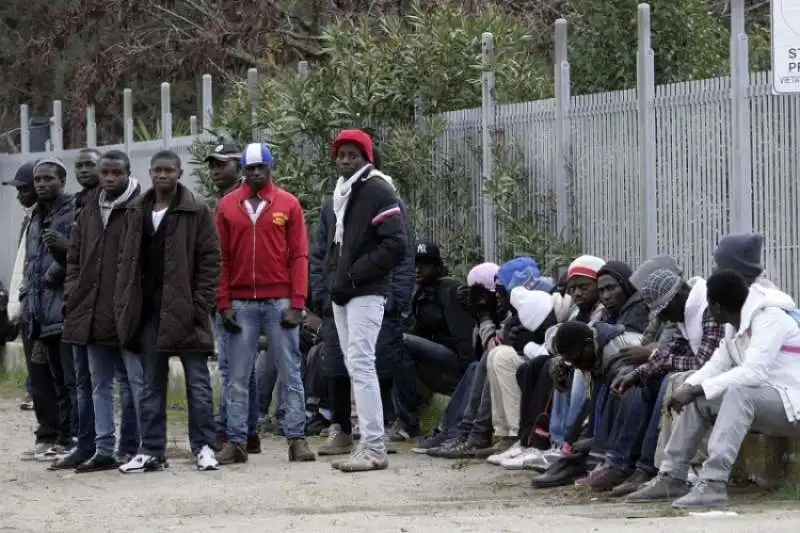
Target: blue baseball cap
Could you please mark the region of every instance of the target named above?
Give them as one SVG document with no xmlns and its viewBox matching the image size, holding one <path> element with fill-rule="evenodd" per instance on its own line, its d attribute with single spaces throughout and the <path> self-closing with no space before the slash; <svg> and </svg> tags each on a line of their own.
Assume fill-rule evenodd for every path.
<svg viewBox="0 0 800 533">
<path fill-rule="evenodd" d="M 253 165 L 265 165 L 269 167 L 273 167 L 273 156 L 268 146 L 263 143 L 249 143 L 246 147 L 241 156 L 241 163 L 242 167 L 245 167 Z"/>
</svg>

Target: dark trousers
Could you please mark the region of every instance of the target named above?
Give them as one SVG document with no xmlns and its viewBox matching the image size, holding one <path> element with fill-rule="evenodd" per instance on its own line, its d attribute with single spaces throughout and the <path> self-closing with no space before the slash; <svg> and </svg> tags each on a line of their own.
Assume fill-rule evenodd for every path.
<svg viewBox="0 0 800 533">
<path fill-rule="evenodd" d="M 351 381 L 349 376 L 333 376 L 328 378 L 330 407 L 332 415 L 332 423 L 339 424 L 344 433 L 348 434 L 352 434 L 352 426 Z M 386 422 L 392 415 L 391 405 L 392 384 L 391 380 L 385 379 L 379 379 L 379 383 L 383 407 L 384 425 L 386 427 Z"/>
<path fill-rule="evenodd" d="M 58 444 L 67 447 L 72 447 L 73 427 L 77 425 L 77 419 L 73 425 L 73 409 L 66 381 L 70 380 L 74 392 L 74 368 L 71 351 L 68 346 L 62 344 L 59 337 L 42 338 L 42 344 L 45 354 L 41 363 L 33 353 L 34 342 L 29 340 L 32 354 L 29 370 L 35 412 L 38 424 L 36 435 L 37 442 Z"/>
<path fill-rule="evenodd" d="M 660 429 L 659 428 L 662 410 L 669 381 L 668 376 L 665 376 L 660 382 L 655 400 L 652 404 L 650 412 L 650 418 L 642 440 L 640 452 L 636 467 L 654 476 L 658 471 L 654 464 Z"/>
<path fill-rule="evenodd" d="M 89 366 L 87 346 L 71 346 L 73 362 L 76 396 L 75 411 L 77 415 L 77 446 L 80 453 L 85 456 L 92 456 L 95 451 L 95 424 L 92 381 Z"/>
<path fill-rule="evenodd" d="M 553 389 L 553 382 L 548 370 L 548 362 L 551 357 L 538 357 L 523 363 L 517 370 L 516 378 L 521 391 L 519 435 L 523 446 L 544 449 L 549 448 L 551 444 L 549 435 L 550 413 L 552 407 Z"/>
<path fill-rule="evenodd" d="M 458 436 L 463 439 L 478 447 L 486 445 L 491 441 L 492 431 L 491 396 L 489 383 L 487 377 L 487 368 L 488 350 L 483 355 L 476 368 L 463 417 L 458 425 Z"/>
<path fill-rule="evenodd" d="M 141 443 L 142 453 L 153 456 L 161 457 L 165 455 L 167 440 L 167 394 L 169 374 L 169 354 L 157 351 L 158 319 L 154 318 L 144 321 L 141 336 L 141 353 L 144 375 L 144 388 L 141 400 Z M 187 352 L 178 355 L 181 361 L 185 376 L 188 411 L 188 424 L 190 445 L 193 453 L 197 454 L 203 446 L 213 446 L 215 438 L 213 411 L 213 401 L 208 359 L 211 353 Z"/>
<path fill-rule="evenodd" d="M 451 397 L 446 407 L 441 420 L 440 429 L 447 433 L 448 438 L 455 438 L 458 434 L 458 429 L 463 420 L 469 404 L 472 387 L 475 377 L 480 365 L 479 361 L 474 361 L 468 366 Z"/>
<path fill-rule="evenodd" d="M 403 352 L 398 370 L 394 380 L 392 399 L 396 416 L 406 429 L 415 432 L 419 430 L 419 405 L 418 381 L 431 393 L 447 395 L 453 394 L 463 373 L 462 364 L 457 354 L 447 347 L 416 335 L 403 334 Z"/>
</svg>

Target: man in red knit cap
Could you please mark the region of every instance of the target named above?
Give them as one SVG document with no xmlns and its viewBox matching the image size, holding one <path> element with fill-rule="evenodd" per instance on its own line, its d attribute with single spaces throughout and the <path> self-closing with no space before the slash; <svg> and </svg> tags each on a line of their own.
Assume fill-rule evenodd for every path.
<svg viewBox="0 0 800 533">
<path fill-rule="evenodd" d="M 332 150 L 340 174 L 333 196 L 334 223 L 329 229 L 325 243 L 327 252 L 324 262 L 324 275 L 330 288 L 333 316 L 351 386 L 331 389 L 331 400 L 335 411 L 341 411 L 350 400 L 351 387 L 355 401 L 361 438 L 358 446 L 346 460 L 332 462 L 333 467 L 345 472 L 356 472 L 385 469 L 388 465 L 384 435 L 383 409 L 376 365 L 376 345 L 391 287 L 391 272 L 406 256 L 408 239 L 406 225 L 392 179 L 374 168 L 375 157 L 372 139 L 362 130 L 343 130 L 333 143 Z"/>
<path fill-rule="evenodd" d="M 277 366 L 280 382 L 284 387 L 285 413 L 283 429 L 289 444 L 289 461 L 312 461 L 316 458 L 305 440 L 305 404 L 301 368 L 299 333 L 308 288 L 308 240 L 303 210 L 298 199 L 287 191 L 276 186 L 272 178 L 273 157 L 266 144 L 252 143 L 245 148 L 241 157 L 245 180 L 240 187 L 222 198 L 217 208 L 217 226 L 221 246 L 222 270 L 218 296 L 218 310 L 221 314 L 222 324 L 228 334 L 226 344 L 228 367 L 226 394 L 228 441 L 217 457 L 221 464 L 247 462 L 248 419 L 250 398 L 249 387 L 260 335 L 265 335 L 269 342 L 270 356 Z"/>
</svg>

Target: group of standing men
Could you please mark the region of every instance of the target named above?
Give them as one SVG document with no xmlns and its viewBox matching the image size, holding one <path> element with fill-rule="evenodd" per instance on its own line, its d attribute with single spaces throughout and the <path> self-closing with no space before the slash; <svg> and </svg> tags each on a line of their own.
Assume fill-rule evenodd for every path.
<svg viewBox="0 0 800 533">
<path fill-rule="evenodd" d="M 205 159 L 222 197 L 214 214 L 206 203 L 180 182 L 183 172 L 180 157 L 167 149 L 154 154 L 149 165 L 152 187 L 145 191 L 131 174 L 130 160 L 123 151 L 81 150 L 74 171 L 82 190 L 74 195 L 65 192 L 68 170 L 61 160 L 49 156 L 23 166 L 9 185 L 17 188 L 19 202 L 27 209 L 9 296 L 9 318 L 19 324 L 28 362 L 29 388 L 38 424 L 35 446 L 21 457 L 50 462 L 49 469 L 89 472 L 117 469 L 126 474 L 166 469 L 166 406 L 170 356 L 179 356 L 185 373 L 190 444 L 199 470 L 216 470 L 220 465 L 247 461 L 248 453 L 260 451 L 252 441 L 257 416 L 253 374 L 260 334 L 266 336 L 282 389 L 283 425 L 290 461 L 312 461 L 316 458 L 305 440 L 305 411 L 299 336 L 308 290 L 308 237 L 300 200 L 273 182 L 273 158 L 266 145 L 254 143 L 241 150 L 221 144 Z M 333 199 L 335 219 L 328 236 L 326 269 L 332 298 L 332 310 L 352 384 L 363 439 L 351 456 L 336 466 L 343 471 L 373 470 L 387 467 L 380 393 L 375 368 L 375 348 L 392 270 L 405 256 L 407 248 L 405 225 L 390 178 L 372 169 L 372 140 L 360 130 L 345 130 L 333 145 L 333 156 L 341 173 Z M 211 380 L 206 360 L 215 350 L 215 338 L 224 365 L 221 415 L 227 442 L 216 445 Z M 120 438 L 116 443 L 114 381 L 119 383 L 122 408 Z"/>
</svg>

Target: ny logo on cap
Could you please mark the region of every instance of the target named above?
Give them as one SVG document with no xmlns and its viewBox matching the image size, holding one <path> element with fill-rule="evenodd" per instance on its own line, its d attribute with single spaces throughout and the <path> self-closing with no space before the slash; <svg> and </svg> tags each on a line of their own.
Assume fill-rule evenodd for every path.
<svg viewBox="0 0 800 533">
<path fill-rule="evenodd" d="M 426 244 L 422 243 L 419 243 L 417 247 L 417 254 L 426 254 L 428 253 Z"/>
<path fill-rule="evenodd" d="M 221 144 L 215 147 L 214 151 L 218 153 L 223 151 L 224 146 Z"/>
</svg>

